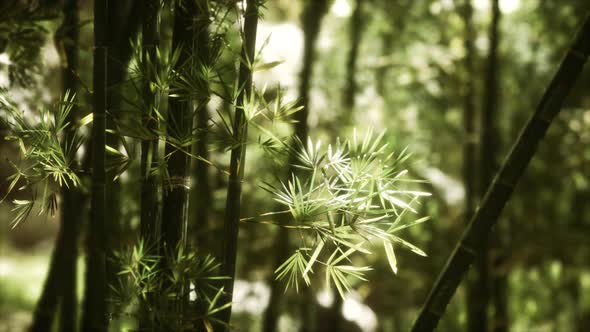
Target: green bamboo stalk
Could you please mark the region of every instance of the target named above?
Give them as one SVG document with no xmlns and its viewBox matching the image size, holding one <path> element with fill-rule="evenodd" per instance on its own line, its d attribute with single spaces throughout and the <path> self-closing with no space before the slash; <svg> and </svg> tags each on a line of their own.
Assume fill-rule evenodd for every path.
<svg viewBox="0 0 590 332">
<path fill-rule="evenodd" d="M 464 46 L 466 51 L 465 62 L 465 78 L 463 100 L 464 103 L 463 124 L 465 130 L 463 171 L 463 178 L 465 189 L 465 212 L 464 212 L 467 224 L 473 215 L 475 210 L 475 160 L 476 149 L 475 126 L 475 87 L 473 83 L 475 78 L 474 63 L 474 42 L 475 36 L 473 24 L 473 8 L 470 0 L 465 0 L 463 17 L 464 16 L 465 33 Z"/>
<path fill-rule="evenodd" d="M 498 0 L 493 0 L 491 4 L 491 22 L 489 28 L 489 38 L 490 46 L 488 51 L 484 84 L 484 97 L 481 118 L 481 143 L 479 164 L 480 178 L 479 186 L 480 192 L 478 197 L 483 197 L 498 168 L 497 155 L 499 140 L 497 129 L 498 79 L 498 67 L 499 22 L 501 15 Z M 481 250 L 474 263 L 474 279 L 469 289 L 468 326 L 468 332 L 488 332 L 488 310 L 491 300 L 490 249 L 490 239 L 484 238 Z"/>
<path fill-rule="evenodd" d="M 539 143 L 543 138 L 551 122 L 559 112 L 564 101 L 582 70 L 590 52 L 590 16 L 588 16 L 562 62 L 558 70 L 544 94 L 534 113 L 525 126 L 496 177 L 489 188 L 481 204 L 447 262 L 431 291 L 412 329 L 413 332 L 433 331 L 436 327 L 454 293 L 474 259 L 482 248 L 482 244 L 497 220 L 516 185 L 534 154 Z"/>
<path fill-rule="evenodd" d="M 142 120 L 142 125 L 151 132 L 158 130 L 158 123 L 155 111 L 159 109 L 160 95 L 155 86 L 159 58 L 157 54 L 157 49 L 159 45 L 160 31 L 160 0 L 143 0 L 142 5 L 143 22 L 142 27 L 142 55 L 144 66 L 143 99 L 146 107 Z M 156 254 L 155 246 L 157 237 L 158 205 L 158 182 L 156 177 L 150 170 L 157 166 L 158 154 L 158 140 L 156 136 L 154 139 L 144 139 L 141 143 L 140 175 L 141 179 L 140 186 L 140 232 L 148 250 L 148 254 Z M 140 330 L 152 330 L 154 321 L 150 312 L 150 303 L 152 299 L 152 294 L 148 294 L 147 301 L 141 301 L 138 325 Z"/>
<path fill-rule="evenodd" d="M 96 0 L 94 6 L 94 33 L 95 37 L 93 83 L 94 96 L 93 124 L 91 136 L 92 152 L 91 205 L 91 214 L 87 234 L 87 255 L 85 293 L 82 324 L 82 331 L 105 332 L 108 325 L 106 296 L 107 292 L 105 266 L 105 243 L 107 239 L 105 232 L 105 213 L 106 209 L 105 200 L 105 153 L 106 133 L 105 129 L 106 121 L 105 113 L 107 106 L 107 67 L 108 49 L 107 44 L 108 8 L 109 0 Z"/>
<path fill-rule="evenodd" d="M 205 231 L 208 227 L 209 223 L 209 214 L 211 203 L 211 195 L 208 172 L 208 164 L 202 160 L 193 160 L 193 169 L 191 172 L 195 178 L 195 185 L 191 193 L 191 211 L 193 211 L 191 224 L 194 228 L 194 241 L 201 250 L 210 247 L 205 243 L 199 242 L 206 242 L 207 234 Z M 207 0 L 197 0 L 198 13 L 195 22 L 195 49 L 193 50 L 196 70 L 204 66 L 210 66 L 211 64 L 209 45 L 210 41 L 209 34 L 210 14 Z M 207 105 L 210 97 L 209 88 L 209 81 L 199 78 L 199 84 L 203 90 L 199 92 L 195 99 L 196 107 L 196 120 L 197 140 L 193 147 L 194 154 L 201 157 L 207 161 L 209 157 L 207 136 L 209 117 Z"/>
<path fill-rule="evenodd" d="M 465 63 L 464 104 L 463 122 L 465 133 L 465 137 L 463 151 L 463 178 L 465 190 L 465 206 L 464 211 L 465 223 L 468 224 L 472 217 L 475 211 L 476 195 L 476 144 L 475 121 L 475 98 L 474 83 L 475 78 L 474 71 L 474 44 L 473 9 L 471 0 L 465 0 L 463 8 L 464 30 L 464 44 L 466 51 Z M 467 325 L 469 331 L 474 331 L 474 327 L 477 323 L 477 317 L 479 312 L 477 302 L 478 302 L 479 280 L 478 271 L 472 271 L 473 275 L 468 277 L 466 284 Z"/>
<path fill-rule="evenodd" d="M 165 155 L 170 156 L 167 163 L 169 177 L 169 183 L 165 191 L 163 201 L 163 220 L 162 225 L 163 255 L 174 251 L 180 246 L 184 247 L 186 243 L 186 232 L 188 212 L 189 176 L 190 158 L 185 152 L 181 151 L 168 141 L 165 146 Z M 191 59 L 193 42 L 193 22 L 192 18 L 195 14 L 196 9 L 193 1 L 176 1 L 172 45 L 173 49 L 182 49 L 176 65 L 176 71 L 182 73 Z M 170 97 L 169 102 L 167 128 L 169 136 L 178 140 L 187 139 L 191 135 L 193 115 L 192 101 L 187 98 L 178 98 Z"/>
<path fill-rule="evenodd" d="M 183 142 L 191 138 L 193 121 L 193 98 L 188 96 L 180 98 L 169 96 L 168 100 L 167 139 L 165 146 L 165 156 L 167 156 L 167 167 L 168 177 L 164 186 L 161 231 L 161 243 L 159 247 L 162 267 L 163 290 L 168 294 L 177 294 L 172 298 L 164 301 L 159 310 L 164 312 L 169 311 L 184 313 L 187 292 L 184 284 L 172 283 L 172 279 L 174 264 L 171 260 L 178 249 L 186 247 L 187 237 L 190 158 L 188 154 L 180 150 L 174 142 Z M 182 75 L 186 75 L 187 71 L 192 69 L 192 52 L 194 45 L 194 25 L 193 18 L 196 14 L 195 2 L 191 0 L 180 0 L 175 2 L 172 46 L 172 50 L 181 50 L 174 69 Z M 170 331 L 170 323 L 164 319 L 158 323 L 160 331 Z"/>
<path fill-rule="evenodd" d="M 136 15 L 141 11 L 143 0 L 119 0 L 110 2 L 108 10 L 109 23 L 107 29 L 107 44 L 109 48 L 109 54 L 107 60 L 107 112 L 106 125 L 107 131 L 106 142 L 108 146 L 118 149 L 120 145 L 120 137 L 115 133 L 107 133 L 111 131 L 116 132 L 115 120 L 121 112 L 122 100 L 122 86 L 126 80 L 128 73 L 128 66 L 133 53 L 132 41 L 136 40 L 141 26 L 142 15 Z M 114 285 L 117 281 L 117 274 L 121 269 L 120 262 L 114 256 L 114 251 L 123 249 L 123 243 L 125 231 L 129 232 L 129 227 L 124 228 L 122 217 L 122 188 L 120 178 L 113 180 L 116 175 L 116 169 L 106 171 L 106 190 L 109 194 L 106 198 L 106 204 L 108 208 L 105 215 L 106 221 L 105 226 L 108 237 L 106 245 L 106 276 L 107 284 Z M 106 154 L 107 165 L 112 164 L 115 156 Z"/>
<path fill-rule="evenodd" d="M 159 96 L 157 91 L 152 87 L 156 80 L 156 74 L 155 70 L 158 59 L 156 50 L 159 45 L 159 18 L 160 0 L 143 0 L 143 17 L 144 15 L 142 38 L 142 56 L 145 63 L 151 64 L 145 67 L 144 77 L 143 96 L 146 109 L 142 119 L 142 123 L 148 130 L 153 132 L 158 129 L 157 119 L 155 112 L 159 107 Z M 142 140 L 141 145 L 141 159 L 140 163 L 141 173 L 141 204 L 140 229 L 142 237 L 150 247 L 156 238 L 156 226 L 158 213 L 157 180 L 149 171 L 157 165 L 158 153 L 158 140 L 157 139 L 150 139 Z"/>
<path fill-rule="evenodd" d="M 241 194 L 246 152 L 244 145 L 247 135 L 247 122 L 245 118 L 243 107 L 246 99 L 252 96 L 253 82 L 253 63 L 255 54 L 256 36 L 258 21 L 258 10 L 259 0 L 247 0 L 244 18 L 244 26 L 240 65 L 237 84 L 240 89 L 236 103 L 233 127 L 233 137 L 236 142 L 241 142 L 231 150 L 229 175 L 225 213 L 221 274 L 231 278 L 225 282 L 224 288 L 225 292 L 224 297 L 225 302 L 232 302 L 236 267 L 237 247 L 241 206 Z M 221 321 L 230 324 L 232 306 L 221 313 Z"/>
</svg>

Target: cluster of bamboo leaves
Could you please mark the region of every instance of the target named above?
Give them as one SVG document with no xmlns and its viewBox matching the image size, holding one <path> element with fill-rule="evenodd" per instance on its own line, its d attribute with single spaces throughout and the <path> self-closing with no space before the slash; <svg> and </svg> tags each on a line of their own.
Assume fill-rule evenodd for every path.
<svg viewBox="0 0 590 332">
<path fill-rule="evenodd" d="M 194 250 L 178 247 L 176 251 L 170 253 L 165 258 L 174 272 L 170 275 L 162 272 L 161 264 L 163 257 L 152 252 L 145 240 L 141 239 L 129 250 L 116 251 L 116 258 L 121 264 L 121 270 L 118 274 L 117 285 L 110 285 L 113 294 L 112 301 L 115 307 L 116 316 L 137 316 L 142 319 L 151 319 L 175 330 L 182 330 L 195 326 L 201 326 L 210 332 L 214 323 L 224 324 L 213 315 L 229 307 L 231 303 L 222 303 L 220 298 L 224 290 L 220 282 L 228 277 L 218 276 L 219 263 L 210 255 L 201 255 Z M 143 313 L 137 314 L 137 309 L 141 303 L 147 304 L 148 314 Z M 179 288 L 178 285 L 189 285 L 185 288 Z M 187 297 L 182 291 L 190 292 Z"/>
<path fill-rule="evenodd" d="M 310 138 L 305 145 L 295 138 L 295 146 L 287 147 L 295 162 L 294 167 L 299 171 L 291 175 L 289 180 L 276 186 L 265 182 L 261 187 L 273 195 L 275 200 L 286 208 L 282 211 L 266 213 L 246 220 L 266 222 L 265 218 L 280 216 L 286 217 L 287 221 L 278 225 L 299 231 L 300 247 L 275 271 L 276 279 L 287 280 L 287 288 L 293 287 L 298 290 L 301 278 L 308 286 L 310 282 L 309 276 L 318 265 L 324 267 L 327 285 L 334 284 L 342 297 L 350 289 L 352 279 L 366 280 L 364 274 L 372 267 L 355 264 L 353 253 L 371 254 L 371 247 L 376 243 L 381 244 L 393 272 L 397 273 L 398 269 L 394 246 L 404 247 L 421 256 L 427 256 L 422 250 L 400 237 L 398 233 L 404 229 L 425 222 L 429 217 L 410 217 L 417 215 L 416 205 L 421 197 L 429 196 L 430 193 L 411 189 L 412 185 L 422 181 L 407 178 L 408 171 L 403 167 L 409 156 L 405 149 L 396 154 L 384 140 L 384 133 L 375 136 L 370 129 L 362 138 L 355 130 L 350 140 L 342 141 L 338 140 L 323 150 L 320 141 L 314 143 Z"/>
<path fill-rule="evenodd" d="M 78 187 L 82 184 L 78 174 L 80 168 L 76 161 L 76 154 L 84 142 L 85 137 L 78 133 L 79 129 L 91 122 L 93 117 L 88 116 L 75 123 L 67 121 L 68 117 L 74 106 L 74 95 L 66 92 L 62 99 L 50 108 L 42 109 L 34 113 L 34 116 L 27 117 L 10 98 L 6 91 L 0 91 L 0 120 L 6 122 L 7 127 L 11 129 L 10 134 L 6 139 L 17 141 L 22 159 L 16 163 L 9 161 L 14 170 L 13 174 L 6 180 L 10 182 L 6 195 L 0 199 L 1 203 L 9 194 L 15 190 L 28 193 L 29 199 L 13 199 L 15 216 L 11 223 L 13 228 L 25 220 L 39 200 L 39 215 L 47 212 L 52 213 L 57 209 L 57 196 L 59 187 Z M 74 135 L 64 135 L 66 131 L 73 131 Z"/>
</svg>

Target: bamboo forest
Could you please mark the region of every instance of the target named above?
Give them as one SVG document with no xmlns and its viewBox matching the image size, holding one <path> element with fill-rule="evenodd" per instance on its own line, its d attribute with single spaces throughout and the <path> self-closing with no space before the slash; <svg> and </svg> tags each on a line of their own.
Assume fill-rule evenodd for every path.
<svg viewBox="0 0 590 332">
<path fill-rule="evenodd" d="M 590 50 L 590 0 L 0 0 L 0 332 L 239 331 L 288 332 L 459 332 L 590 332 L 590 66 L 585 66 Z"/>
</svg>

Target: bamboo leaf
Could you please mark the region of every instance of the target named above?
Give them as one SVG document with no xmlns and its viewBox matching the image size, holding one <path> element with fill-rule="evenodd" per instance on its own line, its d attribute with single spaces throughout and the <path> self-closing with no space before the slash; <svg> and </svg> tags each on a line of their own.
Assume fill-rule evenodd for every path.
<svg viewBox="0 0 590 332">
<path fill-rule="evenodd" d="M 387 258 L 390 266 L 395 275 L 398 271 L 397 263 L 397 260 L 393 249 L 393 245 L 389 242 L 387 241 L 383 241 L 383 243 Z"/>
</svg>

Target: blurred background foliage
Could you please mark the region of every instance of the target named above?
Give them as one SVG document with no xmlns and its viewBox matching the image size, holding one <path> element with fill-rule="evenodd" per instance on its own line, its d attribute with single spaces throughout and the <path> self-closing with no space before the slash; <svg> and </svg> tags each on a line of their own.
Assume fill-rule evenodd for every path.
<svg viewBox="0 0 590 332">
<path fill-rule="evenodd" d="M 400 269 L 394 276 L 384 254 L 377 250 L 367 259 L 374 269 L 365 275 L 370 282 L 359 285 L 343 302 L 345 324 L 340 330 L 387 331 L 408 331 L 433 283 L 464 228 L 463 146 L 468 139 L 463 123 L 465 82 L 473 83 L 476 119 L 480 117 L 484 105 L 486 62 L 489 46 L 488 30 L 492 8 L 489 0 L 473 0 L 474 72 L 466 72 L 464 62 L 466 54 L 462 0 L 332 0 L 321 23 L 311 81 L 308 124 L 310 136 L 325 142 L 350 135 L 353 128 L 387 131 L 385 138 L 398 152 L 407 147 L 412 154 L 409 172 L 415 177 L 427 179 L 426 190 L 434 194 L 420 206 L 420 214 L 432 216 L 429 222 L 406 230 L 403 236 L 429 254 L 424 258 L 403 250 L 396 251 Z M 507 277 L 507 322 L 489 322 L 495 331 L 586 331 L 590 323 L 590 142 L 590 70 L 586 68 L 510 200 L 492 237 L 500 237 L 504 248 L 490 256 L 503 255 L 502 264 L 492 264 L 492 274 Z M 588 0 L 502 0 L 499 30 L 497 120 L 496 158 L 502 160 L 541 96 L 580 23 L 590 11 Z M 5 87 L 24 110 L 54 103 L 62 93 L 59 73 L 63 64 L 55 40 L 61 18 L 51 11 L 35 17 L 24 12 L 4 13 L 0 4 L 0 86 Z M 30 322 L 31 314 L 41 290 L 58 226 L 59 215 L 34 215 L 15 229 L 10 229 L 11 205 L 0 204 L 0 331 L 22 331 Z M 267 83 L 270 90 L 282 89 L 289 100 L 297 99 L 305 31 L 301 16 L 306 1 L 273 0 L 266 2 L 258 33 L 258 41 L 269 40 L 261 54 L 264 62 L 283 61 L 279 66 L 255 73 L 255 83 L 260 87 Z M 269 279 L 274 269 L 277 229 L 269 225 L 241 224 L 233 323 L 242 331 L 262 330 L 264 312 L 270 297 Z M 272 181 L 281 175 L 281 167 L 266 160 L 267 156 L 253 144 L 248 152 L 242 199 L 242 217 L 253 216 L 277 208 L 267 192 L 259 188 L 260 181 Z M 92 9 L 86 1 L 81 1 L 80 77 L 79 105 L 88 105 L 92 57 Z M 139 206 L 132 197 L 138 193 L 132 175 L 121 179 L 121 227 L 129 243 L 139 222 Z M 280 331 L 296 331 L 301 324 L 309 292 L 288 290 L 281 301 Z M 211 193 L 208 228 L 212 235 L 221 230 L 224 211 L 226 177 L 213 167 L 209 172 Z M 466 331 L 467 314 L 466 288 L 461 285 L 439 326 L 439 331 Z M 325 324 L 335 297 L 320 282 L 312 284 L 312 297 L 317 303 L 316 331 L 327 331 Z M 7 160 L 18 160 L 18 148 L 2 138 L 0 142 L 0 180 L 8 177 L 13 170 Z M 216 149 L 210 152 L 210 159 L 227 169 L 230 155 Z M 220 243 L 212 236 L 205 239 L 213 254 L 219 255 Z M 290 134 L 290 126 L 278 123 L 275 129 L 282 137 Z M 212 99 L 210 109 L 225 107 L 220 101 Z M 80 207 L 80 224 L 86 221 L 86 208 Z M 1 182 L 0 196 L 4 196 L 8 183 Z M 356 58 L 351 68 L 351 49 L 356 48 Z M 170 38 L 169 29 L 163 28 L 162 39 Z M 7 128 L 0 128 L 0 137 L 8 136 Z M 493 305 L 488 305 L 489 316 L 494 317 Z M 480 125 L 475 120 L 477 137 Z"/>
</svg>

